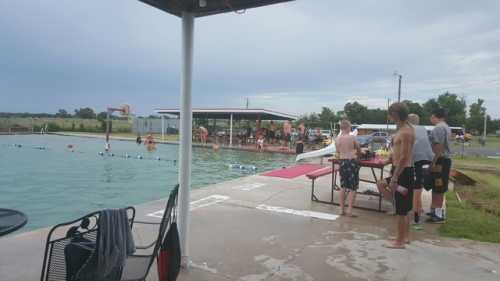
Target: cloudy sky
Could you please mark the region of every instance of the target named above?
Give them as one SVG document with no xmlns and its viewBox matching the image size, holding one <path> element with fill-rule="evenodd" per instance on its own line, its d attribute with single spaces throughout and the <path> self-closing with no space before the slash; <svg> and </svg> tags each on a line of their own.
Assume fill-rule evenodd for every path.
<svg viewBox="0 0 500 281">
<path fill-rule="evenodd" d="M 361 0 L 355 1 L 299 0 L 294 2 L 250 10 L 241 15 L 233 13 L 196 20 L 193 102 L 195 107 L 243 107 L 248 97 L 252 108 L 262 107 L 297 114 L 318 111 L 323 105 L 339 110 L 348 101 L 356 100 L 370 107 L 384 107 L 388 98 L 395 99 L 397 92 L 396 70 L 403 75 L 402 98 L 423 101 L 447 90 L 464 96 L 469 104 L 479 97 L 485 99 L 490 115 L 500 119 L 500 1 L 443 0 L 439 1 L 391 1 Z M 156 107 L 177 107 L 179 103 L 180 57 L 180 20 L 135 0 L 89 0 L 85 1 L 57 0 L 0 0 L 0 111 L 17 112 L 54 112 L 61 108 L 72 110 L 76 107 L 90 106 L 101 112 L 107 106 L 128 103 L 138 114 L 151 114 Z"/>
</svg>

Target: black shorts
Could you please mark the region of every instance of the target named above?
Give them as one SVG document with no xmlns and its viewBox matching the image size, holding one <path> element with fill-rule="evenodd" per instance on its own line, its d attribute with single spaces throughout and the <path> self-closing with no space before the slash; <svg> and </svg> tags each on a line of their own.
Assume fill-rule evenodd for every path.
<svg viewBox="0 0 500 281">
<path fill-rule="evenodd" d="M 273 131 L 269 131 L 268 134 L 268 138 L 271 139 L 275 139 L 275 132 Z"/>
<path fill-rule="evenodd" d="M 424 183 L 424 176 L 428 174 L 428 172 L 423 166 L 429 165 L 433 162 L 426 160 L 422 160 L 414 163 L 415 169 L 415 182 L 414 189 L 420 189 L 423 187 Z"/>
<path fill-rule="evenodd" d="M 398 185 L 399 185 L 408 189 L 408 194 L 404 195 L 397 191 L 394 192 L 394 198 L 396 211 L 396 215 L 405 216 L 412 210 L 413 206 L 413 188 L 415 184 L 415 171 L 413 167 L 406 167 L 401 174 L 398 179 Z M 395 169 L 393 166 L 393 171 Z"/>
<path fill-rule="evenodd" d="M 433 193 L 442 194 L 448 191 L 449 177 L 451 166 L 452 163 L 450 158 L 442 157 L 441 157 L 436 160 L 436 162 L 434 166 L 437 168 L 437 172 L 433 172 L 431 168 L 431 174 L 435 174 L 434 179 L 433 177 L 432 191 Z"/>
</svg>

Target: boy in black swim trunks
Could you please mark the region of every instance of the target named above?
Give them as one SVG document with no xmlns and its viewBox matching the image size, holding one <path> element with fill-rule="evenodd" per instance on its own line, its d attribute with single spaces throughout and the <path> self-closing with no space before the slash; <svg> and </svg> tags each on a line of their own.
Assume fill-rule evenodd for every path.
<svg viewBox="0 0 500 281">
<path fill-rule="evenodd" d="M 415 133 L 413 128 L 408 122 L 408 107 L 403 103 L 395 103 L 390 106 L 388 111 L 389 117 L 397 126 L 398 130 L 393 139 L 393 145 L 391 159 L 393 166 L 390 180 L 389 178 L 387 188 L 394 193 L 394 198 L 396 210 L 396 214 L 397 234 L 396 239 L 386 246 L 387 248 L 405 249 L 405 243 L 409 243 L 409 218 L 408 213 L 412 210 L 413 200 L 414 172 L 412 156 L 415 139 Z"/>
</svg>

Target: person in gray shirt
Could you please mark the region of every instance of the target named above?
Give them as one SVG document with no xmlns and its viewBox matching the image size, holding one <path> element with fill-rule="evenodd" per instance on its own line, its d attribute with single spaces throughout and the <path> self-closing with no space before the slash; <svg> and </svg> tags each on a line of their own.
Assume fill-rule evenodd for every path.
<svg viewBox="0 0 500 281">
<path fill-rule="evenodd" d="M 450 148 L 451 129 L 446 122 L 447 114 L 447 110 L 443 108 L 437 108 L 432 114 L 430 120 L 435 126 L 431 134 L 432 149 L 435 155 L 432 162 L 431 171 L 431 177 L 432 199 L 430 216 L 427 222 L 434 223 L 445 223 L 445 215 L 443 210 L 444 196 L 448 189 L 449 175 L 451 167 Z"/>
<path fill-rule="evenodd" d="M 423 212 L 422 203 L 422 189 L 424 181 L 424 169 L 429 168 L 434 156 L 427 132 L 424 126 L 419 126 L 420 120 L 419 116 L 415 114 L 409 114 L 408 119 L 409 123 L 414 127 L 415 133 L 415 143 L 413 147 L 413 160 L 415 171 L 415 181 L 413 203 L 414 221 L 415 225 L 420 223 L 420 218 Z"/>
</svg>

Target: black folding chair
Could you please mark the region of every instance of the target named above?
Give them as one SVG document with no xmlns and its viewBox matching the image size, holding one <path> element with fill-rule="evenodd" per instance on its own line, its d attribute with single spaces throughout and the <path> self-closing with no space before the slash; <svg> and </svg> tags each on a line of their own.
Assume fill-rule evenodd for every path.
<svg viewBox="0 0 500 281">
<path fill-rule="evenodd" d="M 76 278 L 74 274 L 75 272 L 72 263 L 80 261 L 86 263 L 91 262 L 98 263 L 95 253 L 98 246 L 99 229 L 98 224 L 100 215 L 100 211 L 97 211 L 72 221 L 56 225 L 49 232 L 46 242 L 44 257 L 40 281 L 93 281 L 92 278 L 84 277 Z M 172 215 L 177 203 L 178 185 L 170 194 L 161 222 L 148 222 L 134 221 L 135 217 L 135 210 L 132 206 L 126 208 L 131 229 L 135 224 L 154 225 L 159 225 L 157 238 L 146 246 L 136 246 L 136 249 L 141 251 L 150 250 L 147 254 L 135 254 L 128 256 L 125 262 L 125 266 L 116 274 L 116 281 L 145 281 L 167 231 L 172 222 Z M 67 248 L 76 241 L 81 246 L 78 250 L 79 256 L 69 258 L 67 254 Z"/>
<path fill-rule="evenodd" d="M 152 250 L 146 254 L 135 254 L 128 257 L 126 261 L 125 267 L 123 270 L 121 281 L 144 281 L 146 278 L 155 259 L 158 255 L 161 246 L 170 227 L 174 221 L 176 213 L 177 200 L 178 194 L 178 184 L 171 192 L 160 222 L 156 222 L 134 221 L 135 226 L 139 224 L 146 225 L 159 225 L 157 238 L 145 246 L 135 246 L 139 250 Z"/>
</svg>

